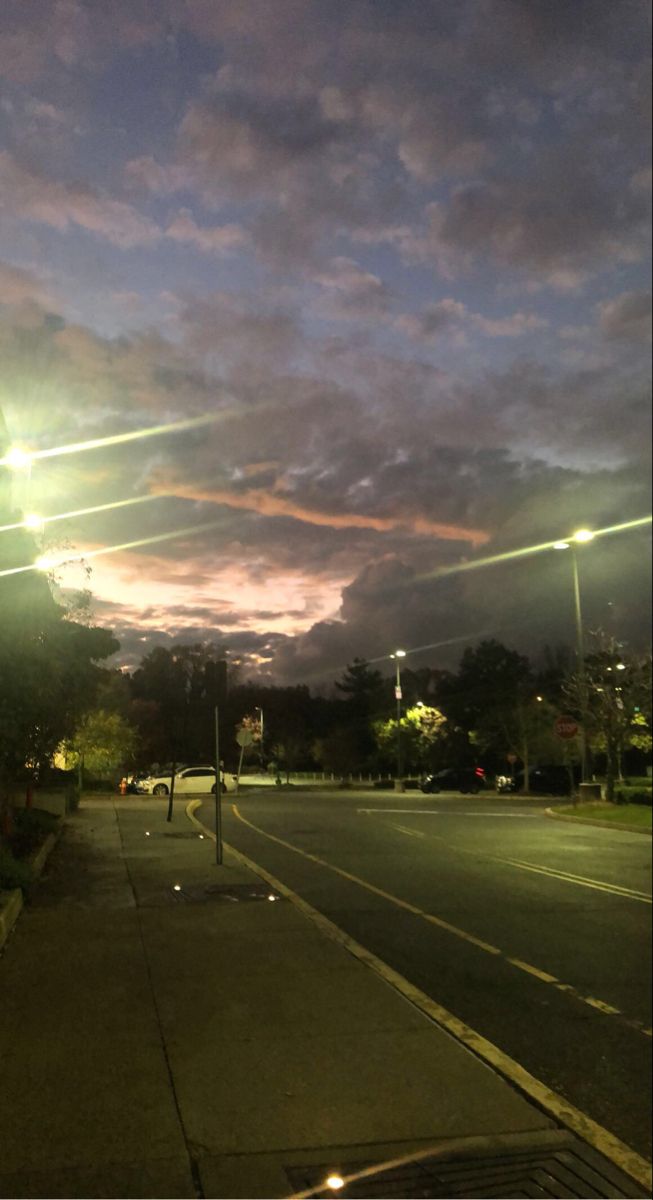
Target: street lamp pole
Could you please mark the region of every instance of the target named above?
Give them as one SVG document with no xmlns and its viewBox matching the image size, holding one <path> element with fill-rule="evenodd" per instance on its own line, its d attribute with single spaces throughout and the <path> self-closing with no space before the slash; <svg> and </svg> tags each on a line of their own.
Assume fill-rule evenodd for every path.
<svg viewBox="0 0 653 1200">
<path fill-rule="evenodd" d="M 554 544 L 554 549 L 571 549 L 572 571 L 576 636 L 576 651 L 577 655 L 581 718 L 580 735 L 581 773 L 582 782 L 589 782 L 589 770 L 587 736 L 588 698 L 584 641 L 578 557 L 576 545 L 591 541 L 595 535 L 590 530 L 580 530 L 568 541 L 561 541 Z"/>
<path fill-rule="evenodd" d="M 263 763 L 263 749 L 264 727 L 264 720 L 263 711 L 261 707 L 255 706 L 255 711 L 259 712 L 260 716 L 260 752 L 261 760 Z"/>
<path fill-rule="evenodd" d="M 402 753 L 401 730 L 401 706 L 402 696 L 400 666 L 400 658 L 406 657 L 406 651 L 402 650 L 396 650 L 392 656 L 395 660 L 396 664 L 396 679 L 395 686 L 397 734 L 396 739 L 397 771 L 397 787 L 400 792 L 404 790 L 402 775 Z"/>
</svg>

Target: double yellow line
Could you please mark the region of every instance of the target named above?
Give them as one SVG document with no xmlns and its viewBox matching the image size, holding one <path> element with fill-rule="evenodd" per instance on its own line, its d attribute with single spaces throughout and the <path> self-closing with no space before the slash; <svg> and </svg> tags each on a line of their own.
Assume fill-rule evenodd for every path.
<svg viewBox="0 0 653 1200">
<path fill-rule="evenodd" d="M 243 816 L 237 806 L 232 804 L 233 812 L 241 822 L 266 838 L 323 867 L 408 912 L 497 958 L 501 959 L 515 968 L 553 987 L 594 1010 L 615 1018 L 622 1024 L 649 1038 L 653 1037 L 653 1030 L 637 1019 L 627 1017 L 616 1007 L 603 1000 L 583 994 L 572 985 L 541 969 L 518 958 L 507 954 L 499 948 L 431 913 L 307 851 L 302 849 L 283 839 L 266 831 Z M 400 826 L 393 826 L 413 836 L 424 837 L 424 835 Z M 524 865 L 513 859 L 511 865 Z M 511 862 L 511 860 L 498 859 L 494 861 Z"/>
</svg>

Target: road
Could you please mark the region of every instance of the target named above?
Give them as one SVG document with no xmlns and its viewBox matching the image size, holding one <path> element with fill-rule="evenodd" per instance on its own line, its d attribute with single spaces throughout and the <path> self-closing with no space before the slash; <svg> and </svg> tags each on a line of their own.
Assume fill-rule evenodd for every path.
<svg viewBox="0 0 653 1200">
<path fill-rule="evenodd" d="M 306 792 L 291 794 L 260 789 L 223 804 L 223 839 L 266 869 L 386 963 L 584 1113 L 646 1157 L 651 1158 L 650 1080 L 651 1072 L 651 842 L 643 835 L 553 820 L 544 814 L 545 800 L 516 802 L 502 798 L 363 792 Z M 205 803 L 199 816 L 212 825 L 213 804 Z"/>
</svg>

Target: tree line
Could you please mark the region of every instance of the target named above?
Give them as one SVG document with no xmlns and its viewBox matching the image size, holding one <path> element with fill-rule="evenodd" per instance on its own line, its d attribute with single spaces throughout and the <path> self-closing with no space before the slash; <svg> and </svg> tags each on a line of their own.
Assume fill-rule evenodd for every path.
<svg viewBox="0 0 653 1200">
<path fill-rule="evenodd" d="M 343 777 L 358 771 L 394 777 L 400 744 L 403 774 L 420 775 L 446 766 L 483 765 L 489 773 L 507 771 L 509 758 L 528 773 L 532 766 L 577 761 L 577 742 L 563 743 L 554 730 L 556 717 L 564 713 L 584 721 L 595 767 L 607 776 L 609 792 L 623 770 L 642 773 L 651 752 L 651 656 L 635 654 L 600 630 L 591 636 L 581 679 L 572 655 L 563 648 L 543 651 L 539 665 L 492 638 L 466 648 L 456 671 L 402 667 L 401 720 L 397 726 L 394 679 L 358 658 L 348 665 L 329 696 L 312 694 L 307 686 L 271 686 L 241 679 L 224 647 L 210 642 L 151 649 L 131 674 L 103 665 L 120 647 L 110 631 L 92 624 L 83 600 L 66 607 L 54 600 L 47 578 L 37 571 L 5 573 L 36 555 L 28 531 L 18 528 L 0 539 L 0 676 L 0 798 L 5 805 L 12 788 L 48 779 L 55 761 L 77 770 L 80 781 L 112 777 L 123 770 L 214 761 L 214 706 L 219 709 L 222 753 L 227 770 L 234 769 L 239 751 L 235 734 L 245 725 L 255 733 L 245 762 L 278 773 L 321 769 Z"/>
</svg>

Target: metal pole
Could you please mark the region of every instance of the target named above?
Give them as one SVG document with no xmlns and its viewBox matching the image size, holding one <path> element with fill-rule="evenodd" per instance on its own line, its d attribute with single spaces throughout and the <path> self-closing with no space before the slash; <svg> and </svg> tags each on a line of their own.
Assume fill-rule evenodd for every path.
<svg viewBox="0 0 653 1200">
<path fill-rule="evenodd" d="M 399 660 L 397 656 L 396 661 L 396 687 L 395 691 L 396 697 L 396 707 L 397 711 L 396 715 L 397 727 L 397 772 L 398 786 L 399 790 L 403 790 L 401 781 L 402 777 L 402 756 L 401 733 L 401 681 Z"/>
<path fill-rule="evenodd" d="M 214 709 L 215 727 L 215 751 L 216 773 L 215 808 L 216 852 L 216 865 L 222 865 L 223 858 L 222 835 L 221 787 L 221 775 L 219 741 L 219 715 L 217 704 Z"/>
<path fill-rule="evenodd" d="M 581 716 L 580 742 L 581 756 L 581 772 L 582 782 L 587 782 L 589 777 L 587 738 L 587 717 L 588 703 L 583 630 L 580 585 L 577 553 L 575 546 L 571 544 L 576 634 Z"/>
<path fill-rule="evenodd" d="M 172 821 L 174 796 L 175 782 L 177 763 L 176 762 L 176 751 L 175 754 L 175 760 L 172 764 L 171 780 L 171 784 L 169 796 L 168 808 L 166 820 L 170 823 Z"/>
</svg>

